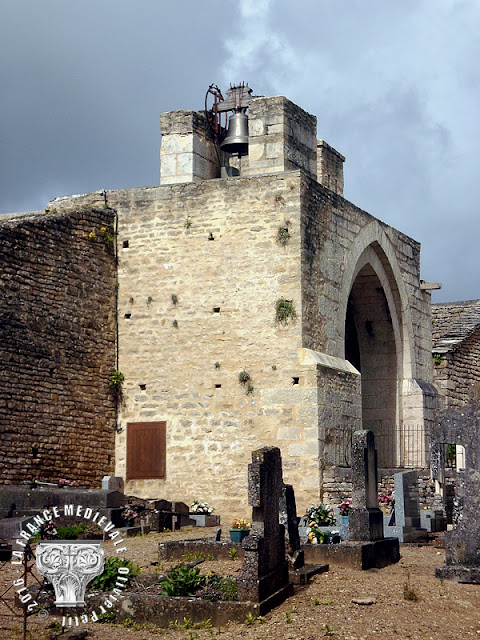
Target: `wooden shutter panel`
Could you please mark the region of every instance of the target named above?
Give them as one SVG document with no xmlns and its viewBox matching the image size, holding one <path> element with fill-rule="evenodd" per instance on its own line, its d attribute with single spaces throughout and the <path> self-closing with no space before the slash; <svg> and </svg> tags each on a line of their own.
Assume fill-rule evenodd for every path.
<svg viewBox="0 0 480 640">
<path fill-rule="evenodd" d="M 165 478 L 166 472 L 166 422 L 145 422 L 127 423 L 127 480 L 136 479 Z"/>
</svg>

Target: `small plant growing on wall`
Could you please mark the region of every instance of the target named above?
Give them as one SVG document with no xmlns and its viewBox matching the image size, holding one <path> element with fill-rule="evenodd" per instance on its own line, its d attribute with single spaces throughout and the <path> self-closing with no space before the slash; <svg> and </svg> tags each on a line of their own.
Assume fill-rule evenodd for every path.
<svg viewBox="0 0 480 640">
<path fill-rule="evenodd" d="M 104 241 L 105 245 L 108 249 L 113 250 L 114 244 L 115 233 L 113 224 L 109 224 L 106 226 L 101 226 L 99 234 Z"/>
<path fill-rule="evenodd" d="M 277 236 L 276 239 L 278 243 L 284 246 L 287 245 L 291 237 L 291 235 L 289 231 L 288 226 L 282 226 L 278 228 Z"/>
<path fill-rule="evenodd" d="M 187 216 L 186 220 L 185 221 L 184 226 L 187 230 L 188 229 L 192 226 L 193 223 L 192 222 L 191 216 Z"/>
<path fill-rule="evenodd" d="M 112 373 L 109 379 L 109 387 L 113 396 L 115 400 L 120 401 L 123 396 L 123 390 L 124 374 L 119 371 L 115 369 Z"/>
<path fill-rule="evenodd" d="M 249 373 L 244 369 L 239 374 L 239 382 L 244 385 L 246 385 L 251 379 L 251 377 Z"/>
<path fill-rule="evenodd" d="M 172 303 L 175 307 L 176 306 L 178 302 L 178 298 L 176 294 L 174 292 L 171 296 Z"/>
<path fill-rule="evenodd" d="M 275 321 L 279 324 L 286 326 L 290 321 L 295 322 L 297 315 L 292 300 L 281 298 L 276 301 Z"/>
<path fill-rule="evenodd" d="M 245 387 L 246 391 L 246 395 L 252 395 L 254 392 L 254 388 L 252 384 L 251 383 L 251 377 L 249 373 L 244 369 L 239 373 L 239 382 Z"/>
<path fill-rule="evenodd" d="M 116 388 L 121 387 L 124 381 L 124 374 L 117 370 L 114 370 L 111 375 L 109 380 L 109 384 L 110 388 Z"/>
<path fill-rule="evenodd" d="M 91 241 L 95 241 L 98 239 L 104 242 L 105 245 L 109 251 L 113 251 L 114 247 L 114 243 L 115 235 L 114 227 L 112 223 L 101 226 L 98 232 L 92 231 L 89 233 L 88 237 Z"/>
<path fill-rule="evenodd" d="M 437 365 L 441 364 L 442 360 L 442 357 L 440 353 L 434 353 L 433 356 L 433 360 L 435 365 Z"/>
</svg>

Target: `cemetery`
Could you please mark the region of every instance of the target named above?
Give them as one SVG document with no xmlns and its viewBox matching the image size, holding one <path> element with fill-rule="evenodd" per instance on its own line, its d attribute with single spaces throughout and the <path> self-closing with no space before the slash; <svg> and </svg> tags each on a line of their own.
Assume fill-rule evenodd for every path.
<svg viewBox="0 0 480 640">
<path fill-rule="evenodd" d="M 438 518 L 423 520 L 431 529 L 422 528 L 412 489 L 412 472 L 400 472 L 395 478 L 395 502 L 393 514 L 383 514 L 379 507 L 376 453 L 373 433 L 362 430 L 354 433 L 352 467 L 355 489 L 345 517 L 321 504 L 310 510 L 310 518 L 322 516 L 331 523 L 324 527 L 297 517 L 294 488 L 283 483 L 280 449 L 268 446 L 252 452 L 248 470 L 248 503 L 251 508 L 250 521 L 239 519 L 228 532 L 243 531 L 247 534 L 239 543 L 222 531 L 221 519 L 208 504 L 196 501 L 192 506 L 162 500 L 151 503 L 125 495 L 122 478 L 105 477 L 99 491 L 72 486 L 8 486 L 0 490 L 0 534 L 11 541 L 11 563 L 22 565 L 25 554 L 20 545 L 39 527 L 42 536 L 32 543 L 38 558 L 42 547 L 58 544 L 49 538 L 48 511 L 61 523 L 86 520 L 92 529 L 83 540 L 64 540 L 61 544 L 84 549 L 101 536 L 106 547 L 125 551 L 136 542 L 149 550 L 149 567 L 132 567 L 131 584 L 116 590 L 113 607 L 105 610 L 107 596 L 95 589 L 86 591 L 86 607 L 60 605 L 54 598 L 51 584 L 59 583 L 42 570 L 30 584 L 31 601 L 56 624 L 64 627 L 64 637 L 109 637 L 107 627 L 122 625 L 122 629 L 173 633 L 192 628 L 196 638 L 208 628 L 229 629 L 232 624 L 254 626 L 258 637 L 275 610 L 283 608 L 284 621 L 300 618 L 297 604 L 306 593 L 332 593 L 331 575 L 351 586 L 369 584 L 368 593 L 361 588 L 351 599 L 350 607 L 377 607 L 382 598 L 378 590 L 384 582 L 384 572 L 397 565 L 403 577 L 403 603 L 418 608 L 427 595 L 418 588 L 415 565 L 424 553 L 430 565 L 441 555 L 435 534 Z M 457 526 L 445 534 L 446 567 L 428 567 L 429 579 L 437 580 L 439 596 L 445 597 L 455 584 L 463 588 L 467 598 L 475 593 L 471 590 L 478 581 L 478 525 L 467 519 L 468 509 L 459 512 Z M 327 608 L 345 589 L 330 595 L 310 595 L 311 607 Z M 449 423 L 449 429 L 456 429 L 455 437 L 469 447 L 469 430 L 464 424 Z M 14 602 L 18 616 L 29 609 L 27 597 L 21 589 Z M 27 615 L 25 623 L 53 637 L 34 615 Z M 323 622 L 321 635 L 334 635 L 334 626 Z M 438 442 L 452 437 L 450 432 L 438 428 Z M 473 488 L 467 481 L 458 498 L 463 499 Z M 9 603 L 8 594 L 2 593 L 1 604 Z M 337 637 L 365 638 L 370 636 L 341 635 Z M 417 556 L 412 566 L 405 560 Z M 406 542 L 414 532 L 414 541 Z M 205 512 L 193 514 L 190 509 Z"/>
</svg>

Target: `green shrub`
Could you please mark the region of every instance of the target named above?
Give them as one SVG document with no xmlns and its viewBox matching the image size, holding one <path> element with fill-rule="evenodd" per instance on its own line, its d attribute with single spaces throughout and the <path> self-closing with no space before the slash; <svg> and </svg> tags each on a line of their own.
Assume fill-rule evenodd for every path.
<svg viewBox="0 0 480 640">
<path fill-rule="evenodd" d="M 234 560 L 238 559 L 238 550 L 234 547 L 232 547 L 228 552 L 228 557 L 230 560 Z"/>
<path fill-rule="evenodd" d="M 214 601 L 236 601 L 238 598 L 238 587 L 236 579 L 229 576 L 225 577 L 221 577 L 214 573 L 211 573 L 206 576 L 205 587 L 197 594 L 201 597 L 207 600 Z"/>
<path fill-rule="evenodd" d="M 104 613 L 100 613 L 98 616 L 98 622 L 103 624 L 108 623 L 106 624 L 110 623 L 112 624 L 116 622 L 116 612 L 114 611 L 109 611 Z"/>
<path fill-rule="evenodd" d="M 205 584 L 205 576 L 201 575 L 199 568 L 190 568 L 187 566 L 182 564 L 168 571 L 165 581 L 162 581 L 162 594 L 169 596 L 181 596 L 194 595 L 196 590 Z"/>
<path fill-rule="evenodd" d="M 92 590 L 111 591 L 114 587 L 118 577 L 118 569 L 121 567 L 127 567 L 131 570 L 127 575 L 128 581 L 124 584 L 128 585 L 131 578 L 139 573 L 140 573 L 140 567 L 133 565 L 130 561 L 125 558 L 121 558 L 114 556 L 109 558 L 105 561 L 103 573 L 96 577 L 89 585 Z"/>
<path fill-rule="evenodd" d="M 57 535 L 58 539 L 63 540 L 73 540 L 78 539 L 86 530 L 88 526 L 84 523 L 80 523 L 70 526 L 56 526 Z"/>
</svg>

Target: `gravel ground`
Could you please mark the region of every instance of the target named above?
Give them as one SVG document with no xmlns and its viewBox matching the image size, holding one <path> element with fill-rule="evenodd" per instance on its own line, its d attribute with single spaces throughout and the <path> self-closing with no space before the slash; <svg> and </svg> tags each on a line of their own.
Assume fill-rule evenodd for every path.
<svg viewBox="0 0 480 640">
<path fill-rule="evenodd" d="M 404 640 L 460 640 L 480 637 L 480 588 L 475 585 L 466 585 L 435 579 L 434 567 L 443 566 L 445 559 L 444 550 L 431 546 L 401 545 L 401 560 L 398 564 L 379 570 L 357 571 L 331 566 L 329 572 L 316 576 L 308 586 L 297 588 L 294 596 L 266 616 L 252 624 L 230 624 L 223 628 L 203 629 L 159 629 L 146 625 L 138 629 L 127 628 L 122 625 L 92 624 L 87 627 L 91 640 L 116 640 L 120 639 L 153 640 L 161 636 L 169 640 L 201 640 L 219 635 L 225 640 L 237 639 L 308 640 L 329 637 L 339 640 L 369 640 L 373 638 Z M 128 557 L 150 574 L 155 568 L 150 564 L 158 559 L 156 551 L 159 541 L 213 534 L 214 530 L 195 529 L 173 533 L 156 534 L 128 539 Z M 5 615 L 8 611 L 0 602 L 0 640 L 14 640 L 23 638 L 22 620 Z M 236 575 L 241 569 L 241 560 L 206 562 L 200 565 L 202 573 L 213 571 L 223 575 Z M 47 640 L 53 633 L 48 627 L 52 620 L 43 621 L 32 615 L 28 622 L 29 636 L 33 640 Z M 0 569 L 0 593 L 7 589 L 18 574 L 9 564 Z M 376 604 L 358 605 L 351 601 L 358 598 L 373 598 Z M 155 567 L 160 571 L 169 567 L 167 562 Z"/>
</svg>

